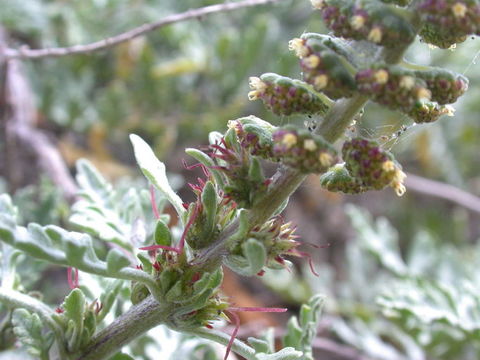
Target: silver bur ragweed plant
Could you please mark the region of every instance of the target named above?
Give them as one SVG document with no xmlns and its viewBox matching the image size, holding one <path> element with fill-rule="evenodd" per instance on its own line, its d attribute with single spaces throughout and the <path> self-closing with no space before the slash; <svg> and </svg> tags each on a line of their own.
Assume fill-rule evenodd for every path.
<svg viewBox="0 0 480 360">
<path fill-rule="evenodd" d="M 404 114 L 416 123 L 429 123 L 453 112 L 450 105 L 468 89 L 468 79 L 445 69 L 417 67 L 402 61 L 404 52 L 419 34 L 425 42 L 444 48 L 479 32 L 479 1 L 447 1 L 313 0 L 313 10 L 333 35 L 307 33 L 290 41 L 288 46 L 299 59 L 303 79 L 292 79 L 272 73 L 251 77 L 249 99 L 262 101 L 267 109 L 278 115 L 302 114 L 319 118 L 318 127 L 309 130 L 293 125 L 277 127 L 254 116 L 230 120 L 225 133 L 212 133 L 207 147 L 185 149 L 203 171 L 203 177 L 190 186 L 196 200 L 185 203 L 170 186 L 164 165 L 140 137 L 130 135 L 138 165 L 152 186 L 151 191 L 130 190 L 119 195 L 88 162 L 80 161 L 78 167 L 79 200 L 73 205 L 71 222 L 79 231 L 69 231 L 54 225 L 29 224 L 26 228 L 17 224 L 15 207 L 7 195 L 0 196 L 0 239 L 2 243 L 2 276 L 0 302 L 6 313 L 1 331 L 11 330 L 12 337 L 33 356 L 42 359 L 106 359 L 120 352 L 122 347 L 154 327 L 164 325 L 176 331 L 215 341 L 226 346 L 225 360 L 232 351 L 250 360 L 313 359 L 312 349 L 322 298 L 316 295 L 302 308 L 299 320 L 292 318 L 283 340 L 283 349 L 276 351 L 272 340 L 249 338 L 246 343 L 236 339 L 239 311 L 284 312 L 283 308 L 246 308 L 237 306 L 221 292 L 224 265 L 242 276 L 262 276 L 266 270 L 288 267 L 290 255 L 310 259 L 309 254 L 299 249 L 302 245 L 294 233 L 296 228 L 279 216 L 293 193 L 309 174 L 319 174 L 321 186 L 330 191 L 354 194 L 391 187 L 400 197 L 406 190 L 404 184 L 405 174 L 392 153 L 374 140 L 349 136 L 348 130 L 369 100 Z M 15 265 L 24 255 L 66 268 L 72 290 L 60 305 L 51 306 L 23 286 Z M 81 281 L 82 273 L 92 274 L 99 283 L 111 279 L 94 301 Z M 179 221 L 178 229 L 168 228 L 169 216 L 161 212 L 166 202 L 173 206 Z M 121 292 L 129 293 L 130 303 L 122 313 L 111 311 Z M 219 319 L 233 322 L 235 329 L 231 336 L 215 328 Z M 264 168 L 267 161 L 277 169 L 275 175 L 267 176 Z M 97 240 L 105 242 L 109 250 L 99 254 Z"/>
</svg>

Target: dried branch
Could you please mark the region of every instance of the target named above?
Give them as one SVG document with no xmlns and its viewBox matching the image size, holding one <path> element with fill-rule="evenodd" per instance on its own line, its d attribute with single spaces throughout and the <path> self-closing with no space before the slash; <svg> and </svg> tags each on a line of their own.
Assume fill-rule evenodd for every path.
<svg viewBox="0 0 480 360">
<path fill-rule="evenodd" d="M 412 174 L 407 174 L 406 186 L 409 190 L 423 194 L 443 199 L 454 203 L 480 215 L 480 198 L 468 192 L 451 185 L 428 179 Z"/>
<path fill-rule="evenodd" d="M 182 13 L 171 15 L 152 23 L 147 23 L 123 33 L 93 43 L 82 45 L 76 45 L 68 47 L 60 48 L 30 49 L 24 46 L 18 49 L 7 48 L 3 50 L 3 56 L 7 59 L 19 58 L 28 59 L 32 59 L 50 57 L 58 57 L 76 54 L 84 54 L 109 48 L 128 41 L 168 25 L 183 21 L 202 17 L 211 14 L 232 11 L 237 9 L 261 5 L 278 2 L 283 0 L 243 0 L 245 1 L 223 3 L 190 10 Z"/>
<path fill-rule="evenodd" d="M 46 135 L 35 127 L 36 110 L 34 102 L 34 96 L 31 90 L 30 85 L 24 73 L 19 60 L 10 60 L 2 61 L 0 57 L 0 63 L 3 75 L 1 79 L 0 104 L 0 118 L 2 122 L 5 141 L 6 174 L 9 180 L 13 182 L 14 188 L 19 181 L 20 171 L 17 165 L 19 161 L 19 155 L 26 152 L 34 158 L 39 168 L 49 176 L 55 185 L 59 187 L 64 194 L 66 199 L 72 201 L 77 191 L 75 183 L 57 149 Z M 0 38 L 0 50 L 3 43 Z"/>
</svg>

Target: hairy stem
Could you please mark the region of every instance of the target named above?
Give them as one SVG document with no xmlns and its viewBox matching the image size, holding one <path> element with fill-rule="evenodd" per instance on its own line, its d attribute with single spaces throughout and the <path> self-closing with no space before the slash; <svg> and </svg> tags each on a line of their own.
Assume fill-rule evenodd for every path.
<svg viewBox="0 0 480 360">
<path fill-rule="evenodd" d="M 41 318 L 42 322 L 48 326 L 54 335 L 60 359 L 68 359 L 68 358 L 64 344 L 63 331 L 59 325 L 53 320 L 52 316 L 54 312 L 42 302 L 34 298 L 16 291 L 0 287 L 0 301 L 8 307 L 15 309 L 16 308 L 22 308 L 37 314 Z"/>
<path fill-rule="evenodd" d="M 125 313 L 104 329 L 96 334 L 84 350 L 74 358 L 80 360 L 98 360 L 108 358 L 122 347 L 147 331 L 162 323 L 166 322 L 171 309 L 159 303 L 151 296 L 150 296 L 142 302 L 133 306 Z"/>
</svg>

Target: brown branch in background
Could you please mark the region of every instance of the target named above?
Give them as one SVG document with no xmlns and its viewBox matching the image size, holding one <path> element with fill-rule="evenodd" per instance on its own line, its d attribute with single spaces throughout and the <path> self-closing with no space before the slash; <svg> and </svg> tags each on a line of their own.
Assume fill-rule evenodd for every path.
<svg viewBox="0 0 480 360">
<path fill-rule="evenodd" d="M 37 166 L 50 177 L 54 184 L 59 187 L 67 200 L 72 201 L 75 196 L 77 189 L 70 173 L 57 149 L 43 132 L 35 127 L 36 111 L 33 94 L 26 76 L 23 71 L 20 61 L 16 60 L 5 60 L 0 58 L 0 67 L 4 72 L 1 84 L 2 91 L 0 95 L 1 110 L 0 114 L 2 122 L 3 134 L 5 138 L 5 147 L 4 155 L 6 159 L 5 172 L 13 192 L 19 184 L 20 163 L 26 153 L 34 159 L 33 167 Z M 3 44 L 0 38 L 0 49 Z"/>
<path fill-rule="evenodd" d="M 151 23 L 147 23 L 123 33 L 93 43 L 82 45 L 76 45 L 68 47 L 60 48 L 30 49 L 27 47 L 22 47 L 18 49 L 5 48 L 3 55 L 6 59 L 21 58 L 27 58 L 31 59 L 49 57 L 57 57 L 75 54 L 84 54 L 112 47 L 163 27 L 171 24 L 191 19 L 200 18 L 206 15 L 217 13 L 232 11 L 237 9 L 261 5 L 278 2 L 283 0 L 245 0 L 237 2 L 227 2 L 223 4 L 218 4 L 190 10 L 182 13 L 170 15 L 160 20 Z"/>
<path fill-rule="evenodd" d="M 480 214 L 480 198 L 468 192 L 451 185 L 428 179 L 409 173 L 406 179 L 405 184 L 408 190 L 450 201 L 471 211 Z"/>
</svg>

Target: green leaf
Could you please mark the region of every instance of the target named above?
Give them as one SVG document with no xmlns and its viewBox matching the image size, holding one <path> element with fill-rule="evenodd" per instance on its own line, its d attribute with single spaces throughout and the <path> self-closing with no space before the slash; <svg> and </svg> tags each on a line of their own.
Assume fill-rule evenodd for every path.
<svg viewBox="0 0 480 360">
<path fill-rule="evenodd" d="M 206 221 L 204 227 L 208 234 L 212 233 L 216 224 L 215 219 L 216 221 L 217 209 L 217 196 L 215 188 L 211 181 L 207 181 L 204 187 L 202 192 L 201 197 L 202 204 L 206 214 Z"/>
<path fill-rule="evenodd" d="M 400 255 L 398 240 L 398 235 L 396 231 L 385 218 L 379 218 L 375 224 L 369 215 L 368 217 L 368 212 L 362 210 L 352 205 L 347 205 L 346 212 L 348 214 L 362 244 L 367 250 L 374 254 L 383 266 L 390 271 L 397 275 L 405 275 L 407 272 L 407 267 Z"/>
<path fill-rule="evenodd" d="M 141 170 L 147 179 L 158 189 L 162 192 L 162 193 L 175 208 L 181 220 L 185 211 L 182 205 L 183 203 L 182 199 L 176 194 L 169 184 L 166 174 L 165 165 L 157 159 L 149 145 L 137 135 L 131 134 L 130 139 L 133 145 L 136 160 Z"/>
<path fill-rule="evenodd" d="M 304 359 L 303 357 L 303 353 L 294 349 L 295 348 L 287 347 L 273 354 L 266 354 L 262 353 L 256 354 L 256 359 L 259 360 L 287 360 Z"/>
<path fill-rule="evenodd" d="M 109 360 L 135 360 L 134 358 L 127 354 L 121 353 L 116 353 L 116 354 L 112 356 Z"/>
<path fill-rule="evenodd" d="M 106 260 L 107 264 L 107 271 L 112 274 L 116 274 L 117 273 L 122 269 L 126 267 L 130 266 L 131 263 L 129 258 L 123 253 L 119 250 L 114 248 L 115 249 L 112 249 L 108 252 Z"/>
<path fill-rule="evenodd" d="M 296 349 L 302 351 L 303 355 L 302 359 L 307 360 L 313 360 L 312 347 L 312 343 L 316 335 L 320 316 L 320 312 L 324 302 L 324 297 L 321 295 L 314 295 L 307 304 L 302 305 L 300 312 L 300 321 L 298 321 L 296 317 L 293 317 L 289 320 L 287 328 L 287 333 L 284 338 L 283 341 L 284 346 L 291 346 Z"/>
<path fill-rule="evenodd" d="M 29 354 L 37 358 L 44 359 L 49 359 L 48 353 L 53 341 L 53 335 L 50 331 L 44 334 L 42 333 L 43 325 L 38 315 L 34 313 L 30 314 L 26 309 L 15 309 L 12 318 L 13 330 L 19 341 L 26 347 Z"/>
<path fill-rule="evenodd" d="M 63 309 L 65 310 L 64 315 L 68 319 L 69 325 L 69 328 L 71 323 L 71 334 L 67 340 L 68 344 L 69 351 L 77 351 L 81 343 L 84 327 L 84 319 L 86 311 L 86 303 L 85 296 L 80 289 L 76 288 L 71 291 L 69 295 L 65 299 L 63 305 Z"/>
<path fill-rule="evenodd" d="M 167 246 L 171 246 L 172 240 L 172 236 L 170 230 L 166 224 L 162 221 L 158 220 L 156 224 L 154 235 L 155 244 Z"/>
<path fill-rule="evenodd" d="M 262 269 L 265 264 L 267 255 L 266 250 L 262 243 L 255 239 L 251 238 L 242 244 L 243 253 L 248 262 L 250 268 L 251 274 L 257 274 Z"/>
</svg>

